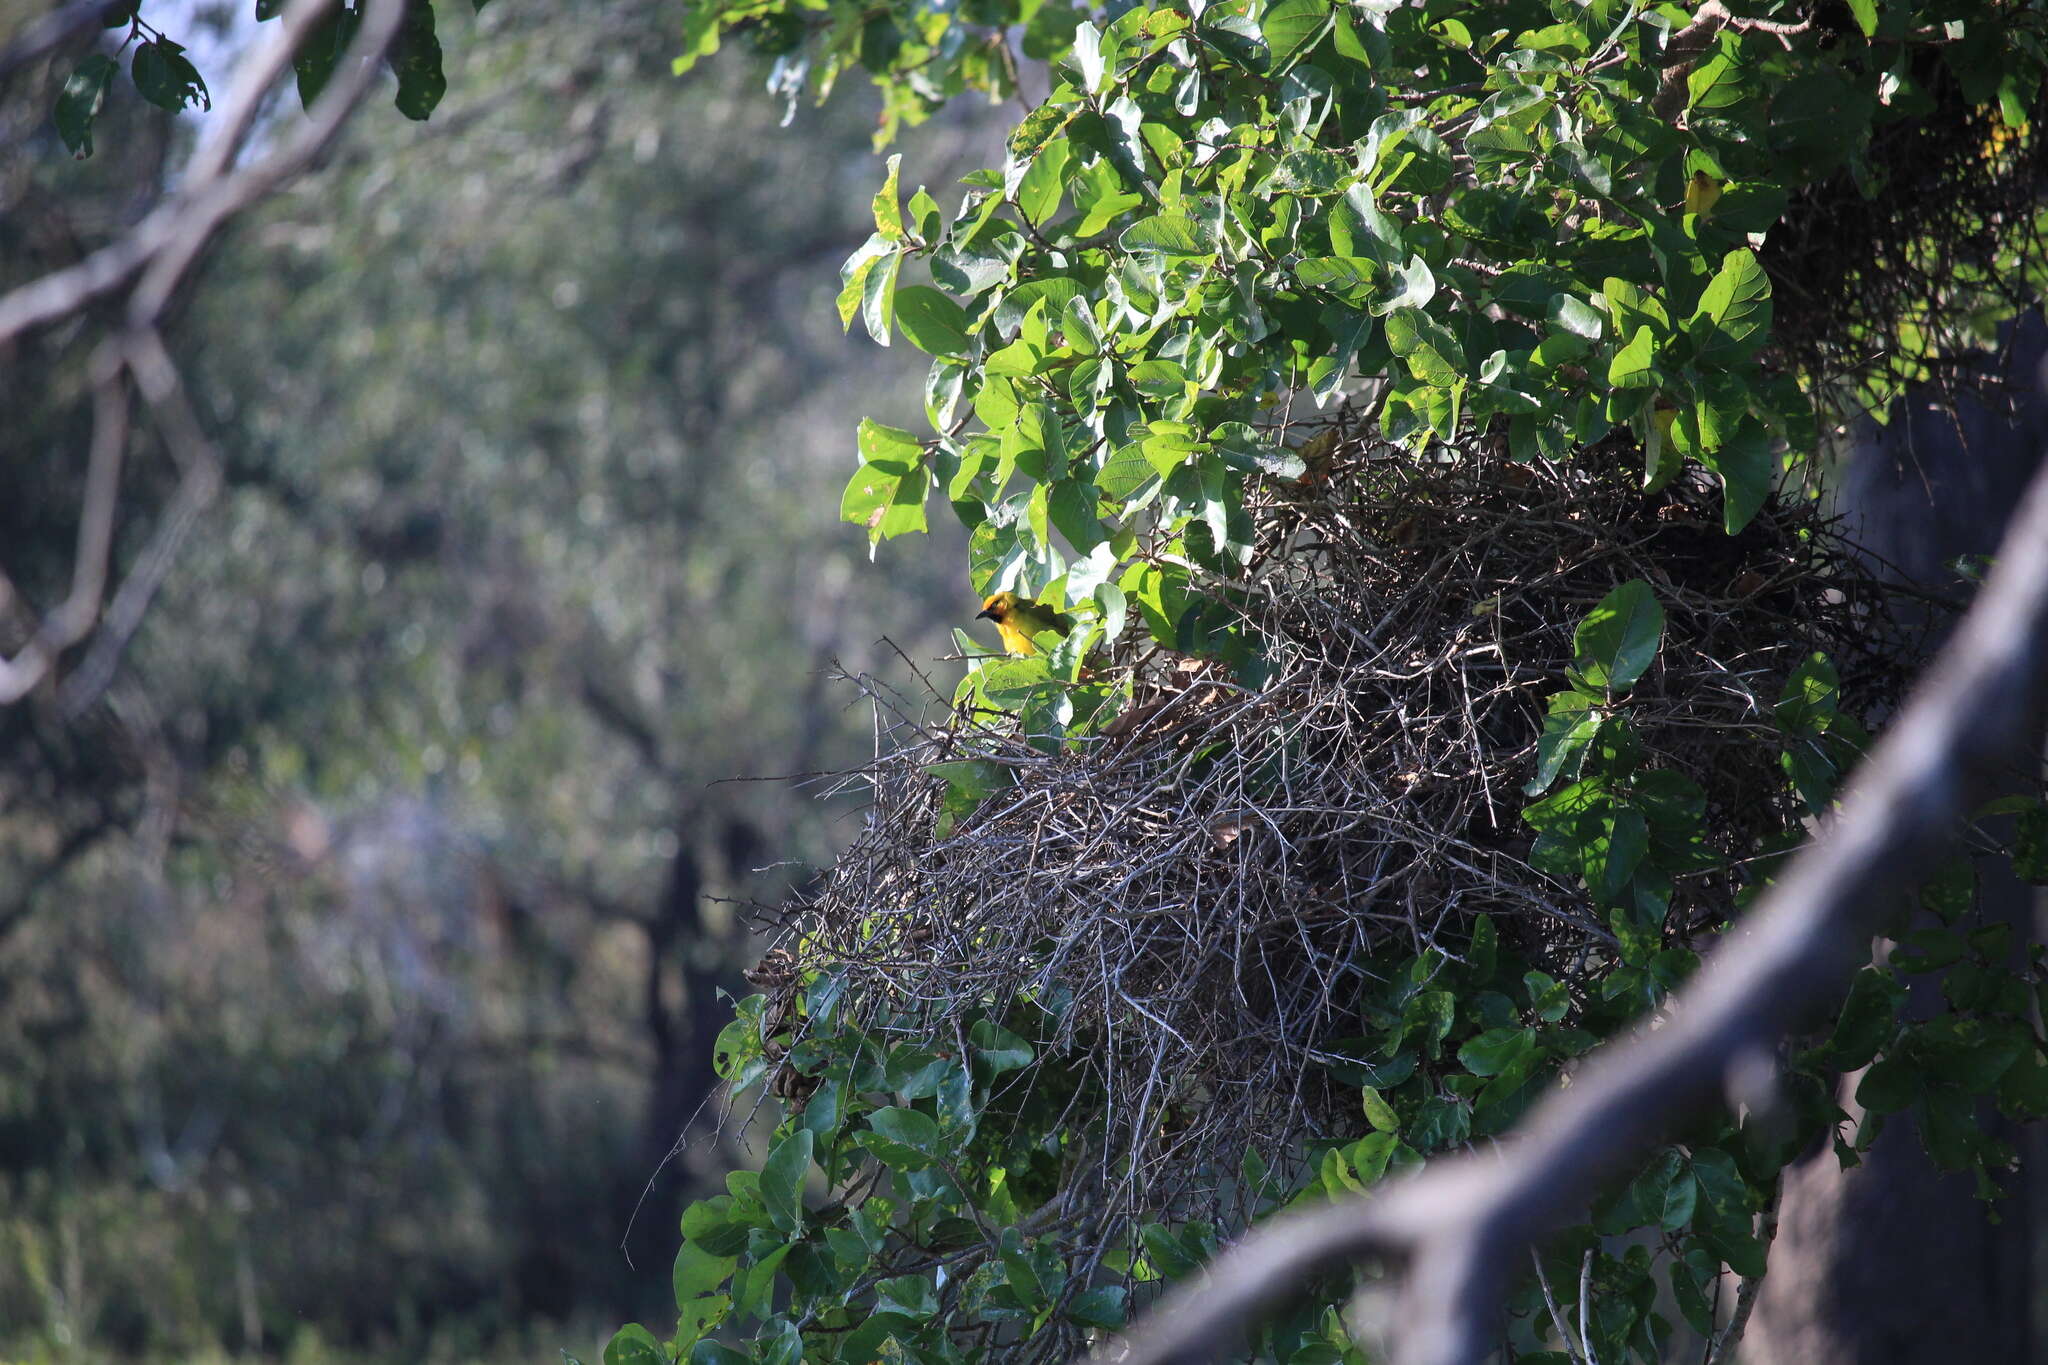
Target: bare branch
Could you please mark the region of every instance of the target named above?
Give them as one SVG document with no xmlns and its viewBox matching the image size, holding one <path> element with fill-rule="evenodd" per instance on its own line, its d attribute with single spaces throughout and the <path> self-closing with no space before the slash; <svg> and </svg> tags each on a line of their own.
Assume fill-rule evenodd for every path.
<svg viewBox="0 0 2048 1365">
<path fill-rule="evenodd" d="M 1956 836 L 1959 823 L 2031 741 L 2048 687 L 2048 470 L 2042 471 L 2018 511 L 1989 582 L 1911 701 L 1846 789 L 1839 812 L 1677 996 L 1663 1026 L 1602 1049 L 1533 1112 L 1523 1135 L 1489 1153 L 1445 1161 L 1375 1197 L 1349 1200 L 1273 1222 L 1220 1256 L 1207 1277 L 1168 1296 L 1136 1327 L 1125 1349 L 1104 1349 L 1096 1359 L 1132 1365 L 1213 1359 L 1263 1307 L 1296 1290 L 1312 1271 L 1373 1253 L 1407 1260 L 1396 1358 L 1406 1365 L 1470 1365 L 1489 1353 L 1510 1269 L 1541 1235 L 1583 1210 L 1602 1186 L 1683 1115 L 1717 1098 L 1731 1072 L 1755 1062 L 1835 991 L 1905 890 Z"/>
<path fill-rule="evenodd" d="M 177 191 L 126 236 L 77 263 L 0 296 L 0 347 L 30 329 L 76 312 L 134 281 L 123 330 L 100 345 L 94 360 L 94 429 L 70 593 L 35 627 L 14 659 L 0 657 L 0 705 L 18 700 L 42 681 L 63 651 L 85 639 L 98 624 L 107 581 L 122 462 L 129 434 L 128 375 L 133 374 L 182 470 L 181 482 L 151 542 L 117 595 L 101 637 L 62 703 L 72 715 L 101 693 L 192 523 L 220 487 L 221 464 L 185 399 L 181 381 L 158 333 L 170 301 L 206 247 L 226 223 L 305 168 L 325 148 L 366 95 L 403 20 L 407 0 L 371 0 L 356 41 L 306 118 L 269 153 L 238 169 L 233 164 L 256 119 L 264 92 L 289 69 L 294 56 L 327 17 L 336 0 L 295 0 L 275 30 L 237 69 L 224 116 L 188 167 Z M 5 61 L 27 60 L 19 53 L 48 51 L 104 8 L 88 4 L 61 11 L 49 21 L 52 38 L 39 27 L 8 52 Z M 13 596 L 1 574 L 0 596 Z"/>
<path fill-rule="evenodd" d="M 108 608 L 88 652 L 60 689 L 59 708 L 65 719 L 74 719 L 98 700 L 112 680 L 121 655 L 170 570 L 187 535 L 221 487 L 223 463 L 191 409 L 177 371 L 157 332 L 148 329 L 134 334 L 131 361 L 145 400 L 149 403 L 184 474 L 150 540 L 130 570 Z"/>
</svg>

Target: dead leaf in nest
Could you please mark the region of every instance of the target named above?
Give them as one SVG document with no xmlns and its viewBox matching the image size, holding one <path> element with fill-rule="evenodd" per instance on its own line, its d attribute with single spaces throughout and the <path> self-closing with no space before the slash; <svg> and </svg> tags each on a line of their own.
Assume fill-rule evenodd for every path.
<svg viewBox="0 0 2048 1365">
<path fill-rule="evenodd" d="M 791 1105 L 800 1106 L 807 1102 L 820 1086 L 821 1078 L 805 1076 L 792 1067 L 784 1066 L 777 1071 L 769 1087 L 771 1094 Z"/>
<path fill-rule="evenodd" d="M 1744 598 L 1751 597 L 1765 586 L 1768 580 L 1758 571 L 1751 569 L 1738 574 L 1730 585 L 1730 590 L 1733 595 Z"/>
<path fill-rule="evenodd" d="M 1116 716 L 1099 732 L 1104 739 L 1119 740 L 1129 736 L 1156 716 L 1170 701 L 1171 697 L 1162 697 L 1140 704 L 1131 706 Z"/>
<path fill-rule="evenodd" d="M 786 950 L 778 948 L 769 951 L 754 968 L 744 969 L 741 976 L 751 984 L 764 989 L 772 989 L 792 983 L 796 977 L 795 958 Z"/>
<path fill-rule="evenodd" d="M 1228 847 L 1233 844 L 1243 835 L 1248 832 L 1249 826 L 1242 816 L 1233 815 L 1217 818 L 1208 827 L 1208 833 L 1219 847 Z"/>
</svg>

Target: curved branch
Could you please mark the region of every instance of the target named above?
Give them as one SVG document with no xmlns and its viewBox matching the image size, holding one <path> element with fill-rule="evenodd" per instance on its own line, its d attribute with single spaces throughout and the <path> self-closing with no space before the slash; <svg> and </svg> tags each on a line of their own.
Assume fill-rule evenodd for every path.
<svg viewBox="0 0 2048 1365">
<path fill-rule="evenodd" d="M 98 695 L 193 518 L 211 500 L 221 481 L 219 458 L 190 415 L 174 365 L 157 332 L 170 301 L 204 250 L 226 223 L 305 168 L 326 147 L 365 97 L 403 21 L 407 0 L 370 0 L 361 30 L 307 118 L 267 154 L 239 168 L 232 165 L 253 126 L 263 93 L 289 69 L 294 57 L 324 21 L 337 0 L 295 0 L 273 35 L 236 68 L 227 114 L 194 158 L 176 192 L 126 236 L 81 261 L 0 296 L 0 347 L 27 330 L 69 315 L 135 281 L 127 302 L 125 328 L 100 346 L 94 360 L 94 431 L 70 594 L 34 628 L 14 658 L 0 657 L 0 705 L 17 700 L 38 685 L 64 651 L 84 639 L 100 623 L 131 403 L 126 380 L 133 374 L 146 400 L 157 411 L 182 472 L 171 515 L 116 601 L 116 629 L 96 656 L 86 687 L 73 689 L 66 708 L 72 712 Z M 0 606 L 12 594 L 0 574 Z"/>
<path fill-rule="evenodd" d="M 1769 1050 L 1837 989 L 1906 888 L 1955 840 L 1960 822 L 2031 743 L 2048 687 L 2048 469 L 2043 467 L 2014 518 L 1990 580 L 1901 715 L 1848 785 L 1838 813 L 1675 997 L 1663 1026 L 1601 1049 L 1533 1111 L 1522 1135 L 1492 1153 L 1446 1160 L 1383 1193 L 1276 1220 L 1221 1256 L 1202 1281 L 1170 1294 L 1136 1327 L 1125 1350 L 1097 1355 L 1127 1365 L 1163 1365 L 1212 1358 L 1265 1306 L 1297 1289 L 1311 1271 L 1373 1253 L 1406 1259 L 1396 1358 L 1406 1365 L 1469 1365 L 1489 1353 L 1510 1270 L 1540 1236 L 1582 1211 L 1603 1185 L 1675 1122 L 1769 1060 Z"/>
</svg>

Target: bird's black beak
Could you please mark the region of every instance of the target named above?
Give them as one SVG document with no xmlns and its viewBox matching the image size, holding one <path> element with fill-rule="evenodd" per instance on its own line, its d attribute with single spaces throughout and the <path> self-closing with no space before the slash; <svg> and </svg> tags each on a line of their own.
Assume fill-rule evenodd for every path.
<svg viewBox="0 0 2048 1365">
<path fill-rule="evenodd" d="M 996 618 L 992 609 L 985 609 L 977 614 L 976 619 L 988 619 L 995 620 Z"/>
</svg>

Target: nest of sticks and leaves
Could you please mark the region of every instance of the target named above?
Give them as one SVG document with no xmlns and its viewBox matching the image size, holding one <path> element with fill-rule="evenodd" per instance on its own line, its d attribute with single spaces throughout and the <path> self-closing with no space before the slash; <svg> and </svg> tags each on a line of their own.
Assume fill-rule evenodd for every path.
<svg viewBox="0 0 2048 1365">
<path fill-rule="evenodd" d="M 1010 715 L 957 713 L 933 726 L 916 703 L 867 682 L 889 723 L 876 760 L 851 778 L 872 793 L 866 828 L 818 889 L 781 914 L 782 951 L 849 979 L 846 1000 L 925 1039 L 951 1036 L 967 1015 L 1028 1000 L 1044 1034 L 1031 1040 L 1093 1073 L 1111 1129 L 1099 1137 L 1119 1214 L 1151 1213 L 1211 1198 L 1249 1145 L 1269 1158 L 1363 1131 L 1356 1089 L 1340 1089 L 1324 1067 L 1334 1041 L 1366 1032 L 1360 1009 L 1374 957 L 1460 944 L 1477 915 L 1559 979 L 1581 982 L 1613 958 L 1614 939 L 1583 893 L 1530 865 L 1533 832 L 1520 818 L 1547 699 L 1564 688 L 1576 623 L 1618 583 L 1647 579 L 1668 616 L 1661 653 L 1626 703 L 1651 764 L 1679 769 L 1701 786 L 1724 865 L 1679 885 L 1666 931 L 1685 941 L 1724 925 L 1759 846 L 1800 819 L 1779 767 L 1772 709 L 1791 670 L 1818 649 L 1837 664 L 1847 712 L 1880 706 L 1900 648 L 1881 586 L 1864 575 L 1811 501 L 1770 504 L 1737 536 L 1722 531 L 1720 489 L 1682 481 L 1648 496 L 1623 466 L 1641 454 L 1618 443 L 1565 465 L 1514 463 L 1496 446 L 1421 456 L 1345 438 L 1313 483 L 1270 481 L 1253 494 L 1259 545 L 1245 578 L 1219 594 L 1262 644 L 1268 678 L 1248 688 L 1217 663 L 1125 646 L 1094 662 L 1095 678 L 1127 682 L 1134 725 L 1055 746 L 1032 743 Z M 978 757 L 1013 779 L 964 818 L 945 820 L 949 787 L 934 766 Z"/>
</svg>

